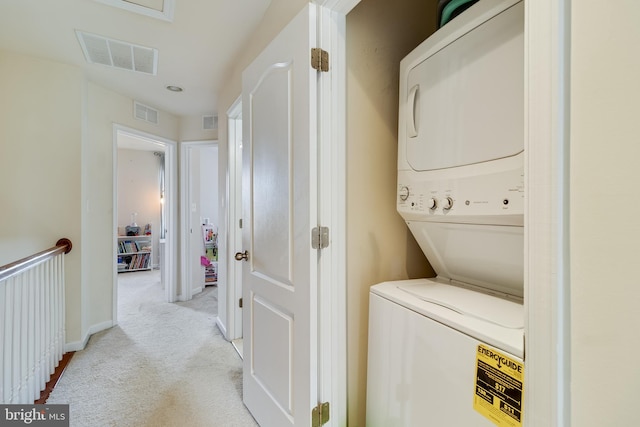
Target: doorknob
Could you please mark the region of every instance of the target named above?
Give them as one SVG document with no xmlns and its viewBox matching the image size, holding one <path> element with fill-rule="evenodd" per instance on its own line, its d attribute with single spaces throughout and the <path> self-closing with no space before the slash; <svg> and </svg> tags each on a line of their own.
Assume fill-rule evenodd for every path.
<svg viewBox="0 0 640 427">
<path fill-rule="evenodd" d="M 247 261 L 249 256 L 248 251 L 245 250 L 242 254 L 242 252 L 238 252 L 235 254 L 235 258 L 237 261 L 241 261 L 243 260 Z"/>
</svg>

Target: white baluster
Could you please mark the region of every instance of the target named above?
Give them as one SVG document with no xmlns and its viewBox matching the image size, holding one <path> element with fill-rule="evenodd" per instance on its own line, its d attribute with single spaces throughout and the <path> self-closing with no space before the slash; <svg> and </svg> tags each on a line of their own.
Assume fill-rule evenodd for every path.
<svg viewBox="0 0 640 427">
<path fill-rule="evenodd" d="M 17 274 L 0 281 L 0 340 L 3 344 L 0 350 L 0 403 L 27 404 L 32 403 L 39 398 L 41 392 L 64 354 L 65 334 L 65 301 L 64 256 L 61 254 Z"/>
</svg>

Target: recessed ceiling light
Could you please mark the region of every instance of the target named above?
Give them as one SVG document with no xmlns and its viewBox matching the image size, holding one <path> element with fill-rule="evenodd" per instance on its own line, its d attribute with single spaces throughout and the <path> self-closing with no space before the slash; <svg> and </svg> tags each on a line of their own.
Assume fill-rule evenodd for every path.
<svg viewBox="0 0 640 427">
<path fill-rule="evenodd" d="M 169 86 L 166 86 L 166 89 L 170 91 L 177 92 L 182 92 L 183 90 L 183 88 L 178 86 L 171 85 L 167 85 Z"/>
</svg>

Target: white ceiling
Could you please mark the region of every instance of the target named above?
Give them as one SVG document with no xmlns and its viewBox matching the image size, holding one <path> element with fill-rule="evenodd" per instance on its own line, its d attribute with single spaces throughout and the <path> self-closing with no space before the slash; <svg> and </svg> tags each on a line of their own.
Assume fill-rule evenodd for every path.
<svg viewBox="0 0 640 427">
<path fill-rule="evenodd" d="M 84 69 L 89 80 L 155 108 L 181 116 L 218 114 L 218 93 L 232 63 L 263 16 L 272 0 L 175 0 L 172 23 L 111 6 L 96 0 L 0 0 L 0 50 L 7 50 L 79 66 Z M 158 49 L 158 72 L 156 76 L 86 62 L 74 30 L 79 30 L 135 44 Z M 156 7 L 162 7 L 164 0 L 130 0 Z M 169 84 L 185 88 L 181 93 L 170 92 L 166 88 Z"/>
</svg>

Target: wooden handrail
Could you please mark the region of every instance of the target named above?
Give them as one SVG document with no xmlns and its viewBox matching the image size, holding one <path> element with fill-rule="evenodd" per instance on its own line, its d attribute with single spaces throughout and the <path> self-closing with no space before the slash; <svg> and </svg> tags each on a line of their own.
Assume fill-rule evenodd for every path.
<svg viewBox="0 0 640 427">
<path fill-rule="evenodd" d="M 40 262 L 45 261 L 63 252 L 66 254 L 70 252 L 72 248 L 72 243 L 70 239 L 62 238 L 57 241 L 55 246 L 46 250 L 37 253 L 0 267 L 0 281 L 8 278 Z"/>
</svg>

